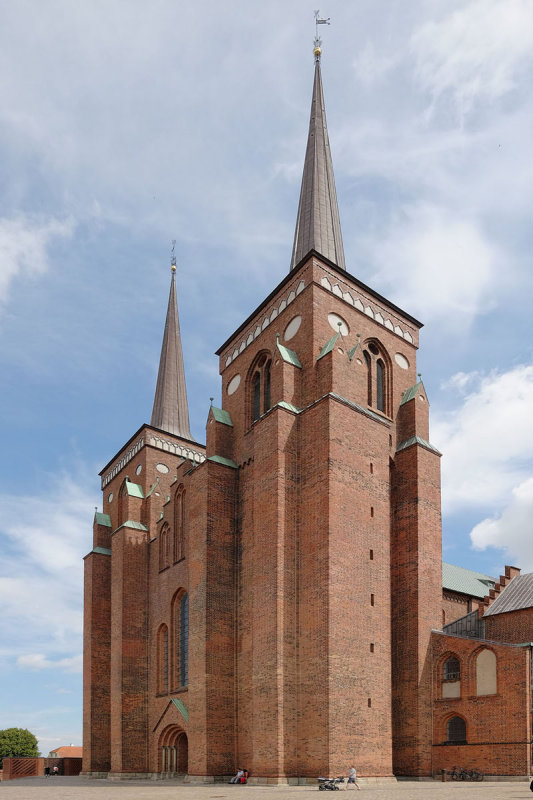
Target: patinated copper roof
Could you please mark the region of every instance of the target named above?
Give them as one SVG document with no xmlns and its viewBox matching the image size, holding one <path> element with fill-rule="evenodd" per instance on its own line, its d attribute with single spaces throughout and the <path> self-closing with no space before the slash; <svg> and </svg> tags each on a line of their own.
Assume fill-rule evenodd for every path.
<svg viewBox="0 0 533 800">
<path fill-rule="evenodd" d="M 345 270 L 345 262 L 333 169 L 327 127 L 319 58 L 316 58 L 312 103 L 309 130 L 291 264 L 291 271 L 312 250 L 326 257 L 340 268 Z"/>
<path fill-rule="evenodd" d="M 163 431 L 188 439 L 192 439 L 189 426 L 189 418 L 183 358 L 175 286 L 175 274 L 173 270 L 172 277 L 157 382 L 151 421 L 151 425 Z"/>
</svg>

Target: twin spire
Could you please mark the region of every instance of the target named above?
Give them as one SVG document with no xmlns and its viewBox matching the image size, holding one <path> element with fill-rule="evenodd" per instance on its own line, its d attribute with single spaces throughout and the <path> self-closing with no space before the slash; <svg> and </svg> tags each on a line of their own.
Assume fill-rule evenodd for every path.
<svg viewBox="0 0 533 800">
<path fill-rule="evenodd" d="M 340 268 L 345 270 L 345 263 L 338 207 L 327 127 L 320 67 L 321 48 L 318 36 L 315 40 L 315 71 L 309 131 L 302 180 L 291 265 L 291 271 L 313 250 L 325 257 Z M 180 437 L 191 440 L 185 378 L 175 285 L 175 259 L 173 254 L 171 285 L 151 422 L 152 426 Z M 315 13 L 318 25 L 322 22 Z"/>
<path fill-rule="evenodd" d="M 327 126 L 320 66 L 321 47 L 318 37 L 315 41 L 315 72 L 309 129 L 291 264 L 292 271 L 312 249 L 324 256 L 339 267 L 345 270 L 345 261 L 337 199 Z"/>
<path fill-rule="evenodd" d="M 157 428 L 180 437 L 191 440 L 184 368 L 175 285 L 175 260 L 173 256 L 172 263 L 172 273 L 170 291 L 155 395 L 151 421 L 151 425 Z"/>
</svg>

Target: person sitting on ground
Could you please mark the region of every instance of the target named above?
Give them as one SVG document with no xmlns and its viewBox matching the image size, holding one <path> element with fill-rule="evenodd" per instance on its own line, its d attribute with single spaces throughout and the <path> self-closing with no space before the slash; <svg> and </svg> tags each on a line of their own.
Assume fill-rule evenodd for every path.
<svg viewBox="0 0 533 800">
<path fill-rule="evenodd" d="M 245 773 L 244 769 L 238 768 L 237 774 L 230 780 L 231 785 L 232 784 L 236 784 L 241 782 L 241 778 L 243 778 Z"/>
</svg>

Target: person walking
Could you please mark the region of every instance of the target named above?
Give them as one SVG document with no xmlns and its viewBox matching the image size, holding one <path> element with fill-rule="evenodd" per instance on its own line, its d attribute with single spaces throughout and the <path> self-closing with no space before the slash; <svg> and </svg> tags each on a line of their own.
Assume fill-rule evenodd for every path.
<svg viewBox="0 0 533 800">
<path fill-rule="evenodd" d="M 356 768 L 352 766 L 349 770 L 346 790 L 351 787 L 353 787 L 358 790 L 360 790 L 360 786 L 358 784 L 356 779 L 357 775 Z"/>
</svg>

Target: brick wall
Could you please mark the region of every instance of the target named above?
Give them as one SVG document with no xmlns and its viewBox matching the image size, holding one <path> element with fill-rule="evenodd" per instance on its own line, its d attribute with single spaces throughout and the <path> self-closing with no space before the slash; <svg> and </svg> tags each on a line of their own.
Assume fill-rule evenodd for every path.
<svg viewBox="0 0 533 800">
<path fill-rule="evenodd" d="M 457 765 L 468 769 L 475 768 L 488 775 L 529 775 L 531 762 L 530 647 L 518 647 L 433 633 L 432 638 L 433 662 L 433 772 L 437 773 L 444 769 L 450 770 Z M 476 673 L 477 657 L 484 649 L 488 649 L 496 655 L 497 682 L 496 693 L 488 695 L 477 695 Z M 460 696 L 456 698 L 443 698 L 443 664 L 450 655 L 457 658 L 460 664 Z M 466 745 L 446 744 L 446 722 L 453 716 L 460 716 L 466 723 Z"/>
</svg>

